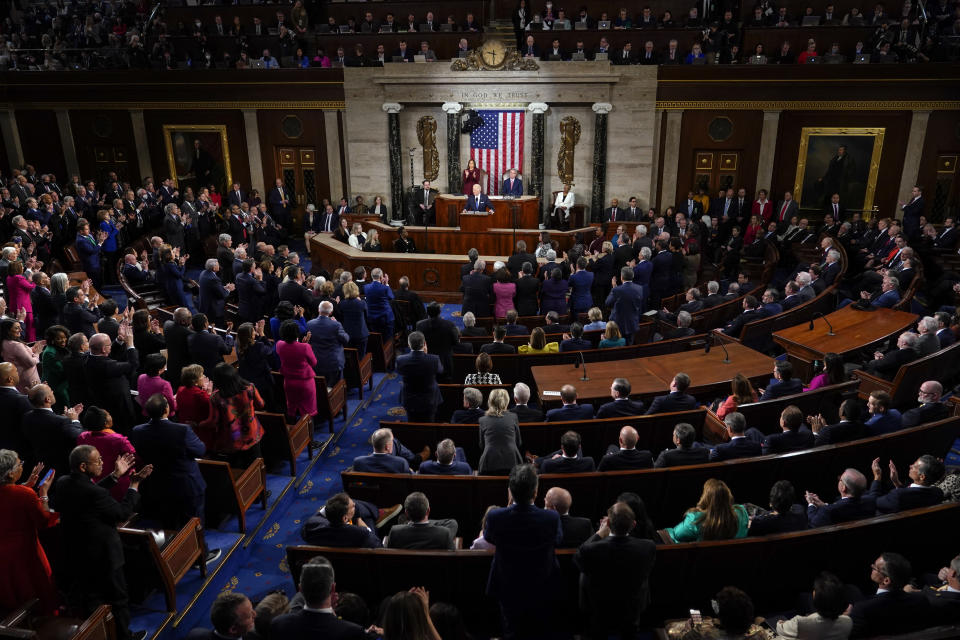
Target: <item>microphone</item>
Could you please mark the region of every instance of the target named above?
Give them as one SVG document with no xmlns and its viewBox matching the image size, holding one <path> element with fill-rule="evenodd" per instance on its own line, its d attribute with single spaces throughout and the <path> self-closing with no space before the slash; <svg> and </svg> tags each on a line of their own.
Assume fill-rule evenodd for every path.
<svg viewBox="0 0 960 640">
<path fill-rule="evenodd" d="M 810 322 L 809 330 L 813 330 L 814 326 L 814 321 L 817 317 L 824 319 L 824 320 L 828 326 L 829 330 L 827 334 L 829 336 L 835 336 L 832 325 L 825 315 L 821 312 L 817 312 L 812 315 Z"/>
<path fill-rule="evenodd" d="M 723 349 L 725 356 L 722 362 L 724 364 L 730 364 L 729 354 L 726 348 L 724 343 L 717 337 L 717 344 Z M 713 333 L 709 333 L 707 338 L 704 353 L 707 354 L 710 352 L 712 346 L 711 341 L 716 337 Z"/>
<path fill-rule="evenodd" d="M 587 370 L 585 360 L 582 352 L 577 350 L 577 353 L 580 357 L 580 362 L 575 362 L 575 368 L 580 368 L 582 362 L 583 368 L 583 373 L 580 379 L 582 381 L 588 381 L 591 379 L 587 375 Z"/>
</svg>

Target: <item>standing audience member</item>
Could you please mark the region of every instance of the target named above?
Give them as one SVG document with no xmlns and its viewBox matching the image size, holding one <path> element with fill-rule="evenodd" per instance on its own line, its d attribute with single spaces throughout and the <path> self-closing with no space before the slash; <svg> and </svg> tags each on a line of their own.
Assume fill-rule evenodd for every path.
<svg viewBox="0 0 960 640">
<path fill-rule="evenodd" d="M 276 344 L 276 350 L 281 363 L 280 372 L 283 376 L 286 413 L 291 418 L 298 418 L 305 415 L 316 416 L 317 412 L 316 386 L 314 368 L 317 364 L 317 359 L 309 343 L 310 337 L 309 331 L 301 340 L 299 328 L 294 320 L 285 320 L 280 328 L 280 339 Z"/>
<path fill-rule="evenodd" d="M 100 452 L 103 459 L 103 463 L 100 473 L 92 480 L 97 483 L 113 472 L 116 460 L 123 455 L 137 453 L 131 441 L 125 436 L 113 430 L 113 418 L 108 412 L 96 406 L 91 406 L 86 408 L 82 417 L 82 425 L 84 430 L 77 439 L 76 444 L 93 446 Z M 124 475 L 119 478 L 116 483 L 110 490 L 110 494 L 118 501 L 123 499 L 130 484 L 130 475 Z"/>
<path fill-rule="evenodd" d="M 44 342 L 37 342 L 31 348 L 22 341 L 22 329 L 21 322 L 5 318 L 0 322 L 0 353 L 5 361 L 11 363 L 16 367 L 19 379 L 18 388 L 21 392 L 26 393 L 35 385 L 40 382 L 37 366 L 40 361 L 40 353 L 44 347 Z"/>
<path fill-rule="evenodd" d="M 236 469 L 246 469 L 257 458 L 261 457 L 260 442 L 263 436 L 263 429 L 254 411 L 264 409 L 264 403 L 259 393 L 253 385 L 241 378 L 235 368 L 225 363 L 221 363 L 215 367 L 211 376 L 214 391 L 210 399 L 210 416 L 199 425 L 200 432 L 209 430 L 213 431 L 214 451 L 226 456 L 231 466 Z"/>
</svg>

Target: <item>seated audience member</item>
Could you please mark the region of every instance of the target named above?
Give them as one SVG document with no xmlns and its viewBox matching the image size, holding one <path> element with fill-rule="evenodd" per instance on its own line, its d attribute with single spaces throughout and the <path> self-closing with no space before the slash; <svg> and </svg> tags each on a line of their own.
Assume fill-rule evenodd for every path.
<svg viewBox="0 0 960 640">
<path fill-rule="evenodd" d="M 581 545 L 574 557 L 574 562 L 581 572 L 580 609 L 590 614 L 592 637 L 605 637 L 618 631 L 623 638 L 633 637 L 639 625 L 641 616 L 650 603 L 649 578 L 655 561 L 656 547 L 653 541 L 631 535 L 638 527 L 637 517 L 626 503 L 618 501 L 607 510 L 606 524 L 592 537 Z M 624 571 L 623 566 L 630 566 L 630 571 Z"/>
<path fill-rule="evenodd" d="M 652 402 L 649 409 L 646 411 L 646 415 L 660 413 L 681 411 L 695 409 L 699 404 L 694 396 L 684 393 L 690 384 L 690 377 L 684 373 L 678 373 L 672 380 L 670 386 L 670 394 L 656 397 Z"/>
<path fill-rule="evenodd" d="M 867 495 L 875 499 L 877 514 L 895 513 L 904 510 L 931 506 L 942 503 L 944 497 L 940 487 L 933 486 L 944 477 L 944 463 L 931 455 L 923 455 L 910 465 L 908 475 L 911 482 L 909 486 L 904 486 L 899 477 L 897 469 L 892 459 L 889 463 L 890 481 L 894 488 L 885 492 L 882 485 L 882 471 L 879 458 L 874 459 L 871 465 L 873 480 Z"/>
<path fill-rule="evenodd" d="M 394 440 L 392 431 L 387 428 L 376 429 L 370 439 L 373 449 L 373 454 L 353 458 L 353 470 L 358 472 L 379 473 L 411 473 L 408 462 L 404 458 L 394 454 Z"/>
<path fill-rule="evenodd" d="M 931 607 L 926 598 L 918 593 L 905 592 L 904 587 L 910 582 L 912 569 L 908 560 L 899 554 L 886 552 L 880 555 L 871 566 L 870 579 L 878 587 L 875 594 L 853 604 L 849 614 L 852 620 L 851 638 L 858 638 L 905 633 L 924 628 L 930 624 Z"/>
<path fill-rule="evenodd" d="M 593 535 L 593 526 L 588 518 L 574 517 L 569 514 L 572 504 L 572 496 L 568 490 L 558 487 L 551 487 L 544 497 L 544 508 L 559 513 L 563 537 L 557 548 L 577 548 Z"/>
<path fill-rule="evenodd" d="M 418 474 L 423 475 L 471 475 L 472 471 L 470 465 L 464 461 L 460 461 L 456 459 L 457 450 L 454 441 L 448 438 L 438 443 L 436 451 L 437 461 L 428 460 L 422 463 L 418 469 Z"/>
<path fill-rule="evenodd" d="M 814 581 L 812 600 L 814 613 L 807 615 L 798 615 L 788 620 L 779 620 L 776 625 L 777 637 L 787 640 L 802 640 L 810 638 L 848 638 L 854 621 L 845 613 L 848 603 L 843 583 L 834 575 L 824 571 Z"/>
<path fill-rule="evenodd" d="M 802 381 L 798 379 L 793 378 L 793 366 L 788 360 L 779 360 L 775 362 L 774 373 L 774 377 L 763 392 L 759 400 L 761 401 L 770 400 L 790 395 L 801 393 L 803 389 Z"/>
<path fill-rule="evenodd" d="M 865 428 L 860 418 L 861 412 L 859 401 L 853 397 L 842 402 L 839 411 L 839 423 L 827 426 L 822 415 L 808 416 L 807 421 L 814 435 L 814 445 L 818 446 L 851 441 L 865 437 Z"/>
<path fill-rule="evenodd" d="M 471 544 L 470 549 L 473 550 L 494 550 L 495 546 L 486 540 L 484 536 L 487 516 L 491 511 L 502 508 L 498 505 L 491 505 L 486 508 L 480 527 L 480 532 L 478 536 Z"/>
<path fill-rule="evenodd" d="M 489 335 L 487 331 L 481 327 L 476 326 L 476 318 L 473 312 L 468 312 L 462 315 L 462 320 L 464 328 L 461 332 L 461 336 L 476 337 L 480 337 Z"/>
<path fill-rule="evenodd" d="M 525 326 L 517 323 L 518 313 L 516 310 L 512 309 L 507 311 L 505 318 L 505 324 L 503 325 L 507 335 L 526 335 L 530 334 L 530 330 Z"/>
<path fill-rule="evenodd" d="M 578 473 L 591 472 L 595 470 L 595 462 L 591 457 L 582 455 L 580 435 L 574 431 L 566 431 L 561 438 L 561 447 L 559 451 L 538 459 L 536 465 L 540 473 Z"/>
<path fill-rule="evenodd" d="M 482 451 L 478 467 L 478 475 L 508 475 L 515 465 L 522 464 L 521 441 L 518 418 L 516 414 L 508 412 L 509 397 L 505 389 L 495 389 L 490 392 L 487 412 L 479 420 L 479 434 Z"/>
<path fill-rule="evenodd" d="M 339 619 L 333 611 L 333 603 L 335 599 L 335 571 L 330 562 L 322 556 L 316 556 L 308 561 L 301 569 L 299 587 L 304 603 L 303 608 L 274 618 L 270 626 L 270 637 L 275 639 L 284 638 L 296 639 L 325 637 L 360 640 L 365 637 L 364 629 L 357 624 Z"/>
<path fill-rule="evenodd" d="M 621 335 L 620 330 L 616 322 L 611 320 L 606 323 L 606 327 L 602 338 L 598 344 L 598 348 L 602 349 L 611 348 L 622 347 L 626 345 L 625 339 Z"/>
<path fill-rule="evenodd" d="M 213 631 L 205 629 L 195 629 L 188 634 L 187 639 L 192 640 L 215 640 L 219 638 L 233 638 L 252 637 L 255 628 L 257 615 L 252 604 L 246 595 L 232 591 L 225 591 L 217 596 L 210 609 L 210 619 L 213 627 Z"/>
<path fill-rule="evenodd" d="M 611 396 L 613 400 L 600 406 L 597 412 L 596 418 L 602 418 L 636 416 L 643 415 L 644 411 L 644 404 L 640 401 L 634 401 L 629 398 L 631 391 L 630 381 L 625 378 L 615 378 L 611 385 Z"/>
<path fill-rule="evenodd" d="M 561 388 L 561 394 L 562 407 L 547 411 L 546 416 L 546 422 L 566 421 L 589 419 L 594 418 L 594 412 L 592 404 L 577 404 L 577 392 L 575 386 L 567 384 Z"/>
<path fill-rule="evenodd" d="M 740 412 L 731 412 L 723 419 L 730 439 L 725 443 L 718 444 L 710 451 L 709 458 L 711 462 L 758 456 L 762 454 L 762 446 L 759 440 L 746 437 L 745 433 L 746 427 L 745 417 Z"/>
<path fill-rule="evenodd" d="M 665 530 L 673 542 L 691 542 L 740 538 L 746 537 L 749 523 L 749 517 L 743 505 L 735 504 L 730 489 L 723 481 L 712 478 L 705 482 L 702 494 L 696 506 L 688 510 L 681 523 Z"/>
<path fill-rule="evenodd" d="M 546 342 L 546 336 L 543 328 L 537 327 L 531 331 L 529 343 L 526 345 L 521 345 L 518 349 L 518 353 L 523 354 L 556 353 L 559 351 L 559 344 L 556 342 Z"/>
<path fill-rule="evenodd" d="M 874 516 L 876 510 L 874 497 L 865 494 L 867 487 L 866 477 L 859 471 L 849 467 L 843 472 L 838 480 L 838 486 L 839 498 L 831 504 L 824 503 L 815 493 L 805 492 L 805 499 L 808 504 L 807 511 L 808 521 L 811 527 L 827 526 Z"/>
<path fill-rule="evenodd" d="M 517 415 L 520 423 L 527 422 L 538 422 L 543 420 L 543 413 L 535 406 L 531 407 L 529 404 L 530 394 L 530 388 L 525 384 L 521 382 L 514 385 L 513 395 L 515 404 L 509 411 Z"/>
<path fill-rule="evenodd" d="M 348 494 L 341 492 L 328 498 L 323 508 L 307 520 L 301 530 L 301 536 L 307 544 L 322 546 L 343 547 L 380 548 L 381 544 L 375 529 L 378 524 L 385 524 L 385 518 L 399 514 L 402 505 L 397 505 L 389 510 L 383 517 L 379 517 L 380 511 L 371 504 L 363 502 L 357 503 Z"/>
<path fill-rule="evenodd" d="M 874 353 L 874 359 L 866 363 L 864 370 L 868 373 L 876 375 L 887 380 L 893 380 L 902 365 L 907 364 L 917 359 L 919 355 L 916 349 L 916 345 L 918 338 L 917 333 L 905 332 L 899 335 L 896 348 L 884 354 L 878 351 Z"/>
<path fill-rule="evenodd" d="M 583 326 L 578 322 L 574 322 L 570 327 L 570 333 L 564 335 L 570 337 L 565 337 L 560 344 L 559 349 L 560 352 L 580 351 L 592 349 L 593 345 L 591 341 L 583 338 Z"/>
<path fill-rule="evenodd" d="M 960 555 L 953 558 L 948 566 L 941 568 L 936 576 L 937 580 L 936 586 L 929 585 L 919 589 L 908 584 L 903 589 L 908 592 L 919 592 L 926 597 L 932 608 L 932 624 L 955 624 L 960 618 Z"/>
<path fill-rule="evenodd" d="M 618 445 L 609 445 L 605 455 L 601 458 L 597 471 L 613 471 L 648 468 L 653 467 L 653 456 L 648 450 L 637 450 L 636 447 L 639 437 L 635 428 L 629 425 L 621 428 L 618 440 Z"/>
<path fill-rule="evenodd" d="M 891 408 L 892 399 L 890 395 L 883 391 L 876 390 L 870 393 L 867 402 L 867 407 L 870 417 L 865 423 L 866 435 L 870 437 L 881 435 L 899 430 L 902 425 L 902 416 L 898 410 Z"/>
<path fill-rule="evenodd" d="M 781 413 L 779 424 L 782 432 L 765 436 L 753 427 L 748 431 L 747 436 L 761 441 L 763 454 L 784 453 L 806 449 L 814 446 L 814 435 L 803 423 L 803 415 L 799 408 L 794 405 L 788 405 Z"/>
<path fill-rule="evenodd" d="M 597 307 L 592 307 L 588 312 L 588 319 L 590 322 L 584 326 L 584 330 L 589 331 L 603 330 L 606 328 L 606 324 L 602 318 L 603 313 L 601 309 Z"/>
<path fill-rule="evenodd" d="M 426 495 L 421 492 L 414 492 L 407 496 L 404 502 L 404 512 L 409 520 L 408 524 L 397 524 L 392 527 L 384 545 L 390 548 L 417 550 L 452 550 L 456 548 L 455 541 L 458 525 L 456 520 L 450 519 L 429 521 L 430 505 Z"/>
<path fill-rule="evenodd" d="M 908 428 L 945 419 L 951 414 L 951 407 L 941 401 L 943 390 L 942 385 L 934 379 L 921 384 L 918 396 L 919 407 L 904 412 L 902 416 L 901 427 Z"/>
<path fill-rule="evenodd" d="M 489 354 L 485 352 L 481 352 L 477 357 L 475 361 L 477 372 L 469 374 L 465 377 L 463 385 L 490 385 L 501 384 L 500 376 L 496 373 L 492 373 L 493 363 Z"/>
<path fill-rule="evenodd" d="M 484 411 L 480 407 L 483 401 L 482 393 L 477 389 L 472 387 L 468 387 L 463 390 L 463 408 L 455 410 L 449 421 L 454 424 L 470 424 L 478 422 L 480 418 L 484 415 Z"/>
<path fill-rule="evenodd" d="M 493 342 L 481 346 L 481 353 L 490 354 L 512 354 L 516 353 L 516 348 L 512 345 L 504 343 L 504 339 L 507 333 L 505 327 L 498 325 L 493 329 Z"/>
<path fill-rule="evenodd" d="M 730 413 L 736 411 L 739 404 L 747 404 L 758 401 L 758 397 L 749 380 L 741 373 L 737 373 L 731 381 L 731 393 L 716 409 L 716 413 L 718 418 L 722 419 Z"/>
<path fill-rule="evenodd" d="M 847 380 L 842 357 L 835 353 L 826 353 L 823 362 L 823 371 L 812 378 L 808 387 L 804 387 L 804 391 L 808 391 L 831 385 L 840 384 Z"/>
<path fill-rule="evenodd" d="M 543 329 L 545 335 L 552 337 L 552 336 L 561 335 L 569 331 L 568 325 L 562 324 L 560 323 L 559 314 L 557 311 L 550 311 L 545 314 Z"/>
<path fill-rule="evenodd" d="M 795 503 L 795 492 L 792 483 L 786 480 L 781 480 L 773 484 L 770 493 L 769 505 L 772 511 L 768 514 L 755 516 L 750 523 L 749 536 L 758 536 L 802 530 L 808 527 L 806 514 L 801 505 Z"/>
<path fill-rule="evenodd" d="M 710 449 L 699 445 L 695 440 L 696 432 L 692 425 L 685 423 L 678 423 L 675 427 L 673 433 L 673 442 L 677 448 L 662 450 L 656 460 L 654 466 L 659 468 L 707 463 L 710 456 Z"/>
</svg>

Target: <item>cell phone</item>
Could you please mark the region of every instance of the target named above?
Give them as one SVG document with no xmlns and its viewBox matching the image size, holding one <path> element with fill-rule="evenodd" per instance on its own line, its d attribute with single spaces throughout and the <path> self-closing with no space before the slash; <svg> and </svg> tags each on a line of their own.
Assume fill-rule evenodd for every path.
<svg viewBox="0 0 960 640">
<path fill-rule="evenodd" d="M 690 616 L 693 624 L 698 625 L 702 624 L 702 618 L 700 610 L 696 609 L 690 609 Z"/>
<path fill-rule="evenodd" d="M 54 468 L 50 468 L 47 472 L 43 477 L 37 484 L 38 487 L 43 485 L 49 481 L 54 472 Z"/>
</svg>

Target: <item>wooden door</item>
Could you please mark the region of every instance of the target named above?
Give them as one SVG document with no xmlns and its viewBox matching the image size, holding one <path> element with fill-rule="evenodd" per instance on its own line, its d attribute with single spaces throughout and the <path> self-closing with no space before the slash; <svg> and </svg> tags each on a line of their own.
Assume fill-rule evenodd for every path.
<svg viewBox="0 0 960 640">
<path fill-rule="evenodd" d="M 294 229 L 302 228 L 302 220 L 305 209 L 308 204 L 314 204 L 319 210 L 319 203 L 317 186 L 318 178 L 316 162 L 316 153 L 314 147 L 285 147 L 277 147 L 277 163 L 280 168 L 280 175 L 283 180 L 285 188 L 294 195 L 293 200 L 292 216 L 294 223 Z"/>
<path fill-rule="evenodd" d="M 694 183 L 691 188 L 695 190 L 701 187 L 706 188 L 708 195 L 712 198 L 716 197 L 717 193 L 722 189 L 732 188 L 736 189 L 739 182 L 737 178 L 740 164 L 740 152 L 731 150 L 717 151 L 700 150 L 695 152 L 694 161 Z"/>
</svg>

